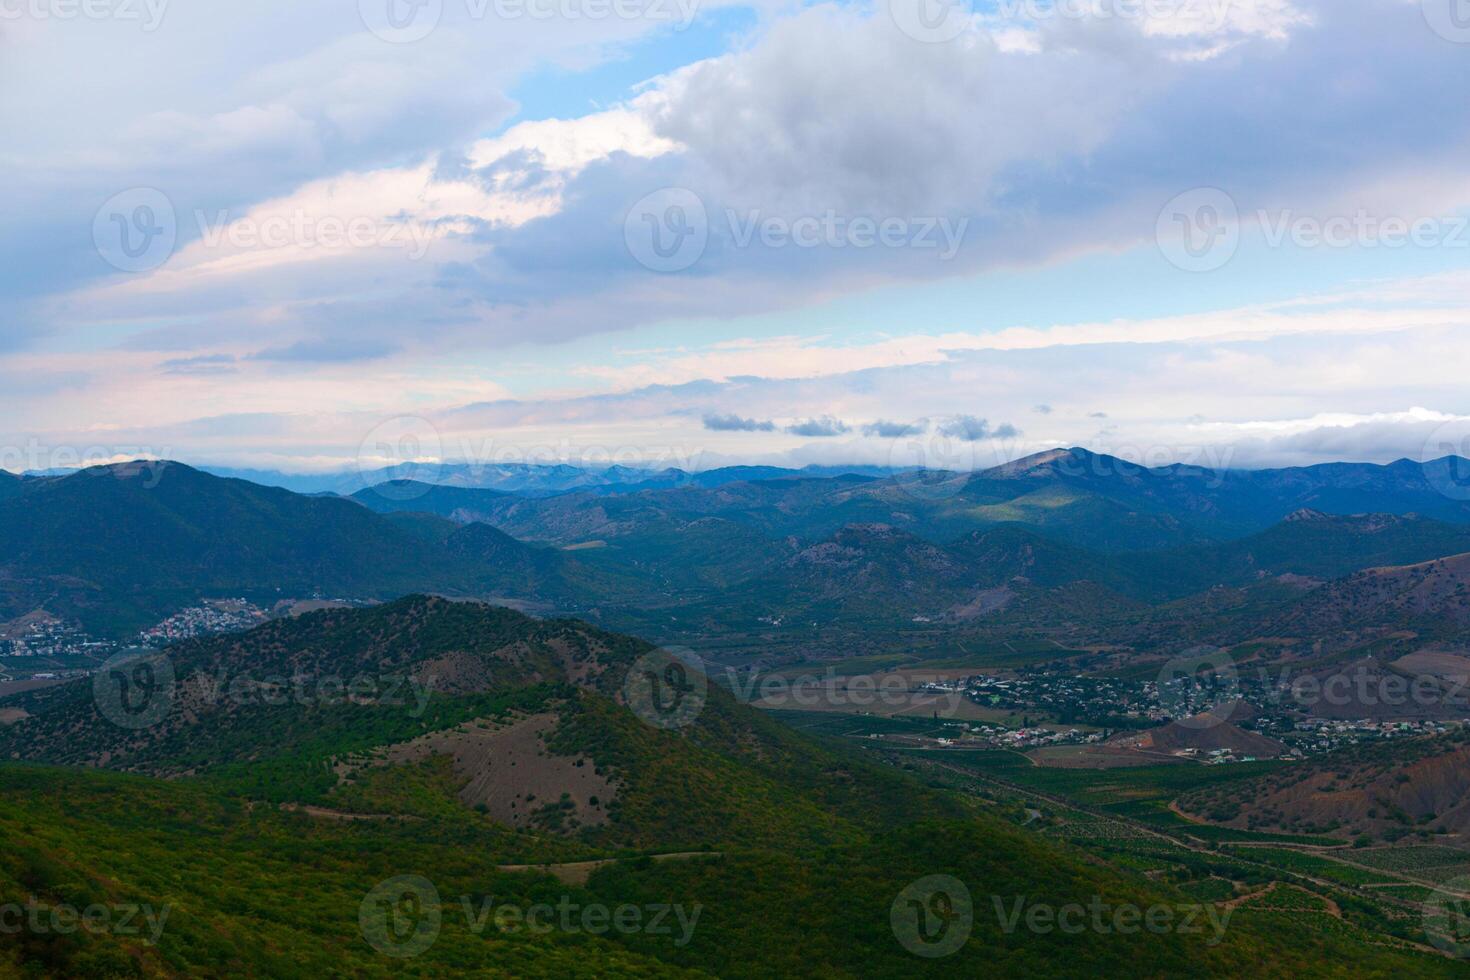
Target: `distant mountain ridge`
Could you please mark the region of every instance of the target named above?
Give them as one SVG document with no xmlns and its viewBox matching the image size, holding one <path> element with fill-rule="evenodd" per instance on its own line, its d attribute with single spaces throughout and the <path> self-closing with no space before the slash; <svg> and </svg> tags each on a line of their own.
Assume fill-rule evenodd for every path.
<svg viewBox="0 0 1470 980">
<path fill-rule="evenodd" d="M 605 489 L 570 488 L 561 493 L 520 500 L 479 498 L 469 511 L 519 538 L 562 544 L 626 534 L 647 522 L 687 521 L 714 515 L 752 526 L 771 538 L 795 535 L 812 541 L 850 524 L 885 523 L 905 527 L 935 542 L 954 540 L 978 529 L 1011 522 L 1031 526 L 1047 536 L 1096 551 L 1143 551 L 1185 547 L 1247 537 L 1305 509 L 1336 516 L 1367 513 L 1423 516 L 1454 524 L 1470 524 L 1470 480 L 1462 490 L 1455 474 L 1470 473 L 1470 461 L 1449 459 L 1429 463 L 1335 464 L 1275 470 L 1213 470 L 1183 465 L 1149 468 L 1077 448 L 1046 452 L 972 474 L 900 473 L 819 477 L 790 472 L 777 479 L 753 479 L 744 471 L 711 471 L 672 486 L 629 484 L 610 495 Z M 356 493 L 354 498 L 374 509 L 404 509 L 400 484 Z M 431 500 L 423 506 L 448 517 L 454 510 Z M 417 496 L 431 499 L 431 491 L 417 487 Z"/>
<path fill-rule="evenodd" d="M 306 496 L 166 463 L 135 463 L 13 482 L 18 491 L 0 499 L 0 622 L 41 609 L 112 636 L 140 629 L 208 596 L 390 598 L 418 591 L 531 603 L 538 611 L 577 614 L 621 630 L 681 643 L 735 632 L 756 645 L 768 627 L 835 630 L 828 642 L 840 649 L 846 633 L 874 643 L 919 626 L 931 635 L 985 627 L 1114 630 L 1128 642 L 1155 644 L 1197 628 L 1204 643 L 1257 628 L 1289 637 L 1415 617 L 1449 628 L 1459 621 L 1458 577 L 1424 601 L 1377 600 L 1373 616 L 1352 609 L 1371 569 L 1400 568 L 1470 553 L 1470 525 L 1427 516 L 1411 467 L 1396 467 L 1403 486 L 1393 500 L 1419 508 L 1399 513 L 1336 514 L 1301 502 L 1323 503 L 1321 475 L 1214 474 L 1183 467 L 1146 470 L 1072 450 L 1048 454 L 952 485 L 913 485 L 914 475 L 793 476 L 603 494 L 585 491 L 538 497 L 491 489 L 393 481 L 343 497 Z M 1359 480 L 1356 468 L 1334 467 L 1328 481 Z M 1290 484 L 1291 494 L 1268 493 L 1250 482 Z M 1379 592 L 1398 580 L 1379 573 Z"/>
<path fill-rule="evenodd" d="M 0 618 L 8 619 L 41 607 L 105 633 L 141 628 L 202 597 L 244 595 L 265 599 L 309 596 L 391 598 L 413 591 L 433 590 L 473 594 L 496 592 L 536 599 L 538 586 L 564 586 L 576 563 L 516 541 L 483 525 L 473 529 L 437 518 L 391 519 L 339 497 L 311 497 L 207 474 L 183 465 L 148 463 L 98 467 L 67 476 L 26 479 L 21 493 L 0 500 Z"/>
<path fill-rule="evenodd" d="M 317 474 L 294 474 L 271 470 L 206 466 L 197 467 L 218 476 L 244 479 L 267 486 L 277 486 L 300 493 L 334 493 L 346 496 L 388 482 L 407 482 L 468 489 L 496 490 L 527 496 L 547 496 L 570 492 L 616 493 L 687 486 L 712 487 L 743 480 L 834 476 L 852 474 L 878 477 L 892 473 L 894 468 L 868 465 L 786 467 L 738 465 L 702 470 L 687 470 L 676 467 L 582 466 L 570 463 L 480 463 L 469 462 L 413 463 L 378 468 Z"/>
</svg>

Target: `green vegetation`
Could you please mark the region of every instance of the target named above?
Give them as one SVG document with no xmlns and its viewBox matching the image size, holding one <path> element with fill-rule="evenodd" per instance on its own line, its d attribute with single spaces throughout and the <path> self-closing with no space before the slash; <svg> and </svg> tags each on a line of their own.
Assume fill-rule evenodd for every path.
<svg viewBox="0 0 1470 980">
<path fill-rule="evenodd" d="M 1343 941 L 1394 945 L 1424 943 L 1424 925 L 1413 902 L 1424 894 L 1395 887 L 1410 883 L 1391 874 L 1353 866 L 1359 855 L 1389 853 L 1348 847 L 1330 839 L 1268 835 L 1193 824 L 1162 808 L 1175 788 L 1230 779 L 1218 771 L 1235 767 L 1169 767 L 1156 770 L 1053 771 L 1032 767 L 1020 756 L 1007 753 L 945 753 L 908 751 L 894 754 L 940 776 L 938 782 L 969 792 L 1011 820 L 1046 836 L 1060 838 L 1118 867 L 1128 868 L 1193 897 L 1218 902 L 1236 895 L 1270 892 L 1249 903 L 1248 922 L 1270 922 L 1279 929 L 1318 931 Z M 1425 882 L 1456 866 L 1436 849 L 1417 863 L 1445 862 L 1417 872 Z M 1320 848 L 1311 852 L 1261 844 L 1317 844 Z M 970 758 L 970 764 L 955 772 L 955 759 Z M 1195 768 L 1193 777 L 1182 777 L 1173 770 Z"/>
<path fill-rule="evenodd" d="M 149 730 L 123 730 L 96 716 L 87 683 L 28 696 L 37 714 L 6 730 L 6 751 L 124 766 L 176 778 L 0 765 L 0 832 L 14 844 L 0 860 L 0 901 L 140 905 L 170 912 L 154 946 L 131 934 L 31 931 L 0 950 L 0 970 L 115 976 L 513 975 L 518 976 L 953 976 L 988 970 L 1023 976 L 1171 975 L 1238 976 L 1267 964 L 1282 976 L 1438 974 L 1450 964 L 1337 929 L 1306 927 L 1283 936 L 1275 919 L 1230 926 L 1223 934 L 1004 930 L 999 910 L 1010 904 L 1196 907 L 1202 899 L 1174 886 L 1208 879 L 1252 881 L 1245 859 L 1193 852 L 1152 834 L 1098 838 L 1091 854 L 1066 841 L 1067 818 L 1016 800 L 969 791 L 973 770 L 906 771 L 882 764 L 859 743 L 803 734 L 713 688 L 695 723 L 672 731 L 646 724 L 621 702 L 622 681 L 647 645 L 572 622 L 532 620 L 507 610 L 415 597 L 372 609 L 323 612 L 171 651 L 182 689 L 217 670 L 257 682 L 274 673 L 440 676 L 446 685 L 416 714 L 376 703 L 282 704 L 192 701 Z M 347 757 L 377 758 L 427 732 L 532 715 L 555 718 L 539 748 L 520 757 L 589 764 L 608 779 L 607 824 L 573 824 L 551 768 L 525 774 L 538 817 L 517 831 L 458 801 L 462 788 L 483 773 L 460 771 L 443 755 L 361 769 L 342 782 L 330 765 Z M 477 908 L 562 903 L 675 908 L 699 915 L 682 942 L 647 932 L 504 932 L 472 914 Z M 889 916 L 904 888 L 933 874 L 965 882 L 974 901 L 974 923 L 962 947 L 942 960 L 914 957 L 896 938 Z M 358 918 L 377 884 L 407 874 L 432 881 L 438 901 L 393 911 L 411 922 L 438 908 L 438 940 L 408 960 L 383 956 L 364 937 Z M 1063 770 L 1037 777 L 1115 806 L 1131 806 L 1177 789 L 1182 776 L 1173 772 L 1106 774 L 1114 788 Z M 508 866 L 589 863 L 579 873 L 506 870 Z M 1119 816 L 1095 824 L 1136 826 Z M 658 862 L 650 854 L 697 854 Z"/>
<path fill-rule="evenodd" d="M 1261 834 L 1190 823 L 1171 811 L 1168 806 L 1182 794 L 1204 788 L 1229 786 L 1276 770 L 1282 764 L 1270 762 L 1240 763 L 1227 766 L 1171 765 L 1128 767 L 1101 770 L 1039 767 L 1020 754 L 1002 751 L 945 752 L 945 762 L 992 775 L 1036 791 L 1061 796 L 1087 806 L 1176 831 L 1185 829 L 1191 834 L 1209 840 L 1277 840 L 1285 842 L 1332 843 L 1330 838 Z"/>
<path fill-rule="evenodd" d="M 166 463 L 95 468 L 75 475 L 11 483 L 0 497 L 0 621 L 44 607 L 97 633 L 123 636 L 209 596 L 244 596 L 258 603 L 314 595 L 380 599 L 416 590 L 501 597 L 594 617 L 608 626 L 738 659 L 776 656 L 780 662 L 849 660 L 856 671 L 920 660 L 1016 667 L 1088 655 L 1093 646 L 1177 649 L 1195 642 L 1231 643 L 1335 629 L 1360 614 L 1383 627 L 1436 618 L 1358 607 L 1371 590 L 1355 582 L 1324 590 L 1307 620 L 1296 610 L 1306 578 L 1339 579 L 1363 568 L 1424 561 L 1470 551 L 1467 507 L 1429 492 L 1420 474 L 1366 467 L 1276 481 L 1270 473 L 1206 480 L 1171 469 L 1148 471 L 1076 450 L 970 477 L 956 493 L 928 499 L 895 478 L 770 479 L 528 498 L 470 487 L 392 483 L 345 498 L 303 496 Z M 1375 481 L 1375 497 L 1365 499 L 1353 479 Z M 1398 516 L 1359 516 L 1369 502 Z M 1306 501 L 1329 512 L 1295 513 Z"/>
<path fill-rule="evenodd" d="M 1279 848 L 1253 847 L 1234 851 L 1242 856 L 1296 873 L 1348 885 L 1381 884 L 1396 881 L 1394 877 L 1358 868 L 1301 851 Z"/>
<path fill-rule="evenodd" d="M 657 862 L 623 860 L 596 872 L 585 886 L 566 885 L 544 875 L 499 871 L 500 864 L 582 858 L 579 848 L 463 820 L 337 821 L 253 806 L 187 781 L 166 783 L 128 776 L 0 765 L 0 833 L 17 845 L 0 856 L 0 899 L 20 902 L 137 904 L 169 911 L 156 945 L 114 934 L 25 935 L 0 953 L 13 971 L 25 962 L 57 974 L 108 976 L 163 975 L 375 976 L 430 975 L 450 971 L 523 976 L 787 975 L 949 976 L 983 968 L 1014 975 L 1242 975 L 1268 962 L 1280 976 L 1382 975 L 1404 968 L 1422 976 L 1449 975 L 1449 962 L 1346 942 L 1316 925 L 1284 938 L 1275 922 L 1233 922 L 1219 947 L 1198 936 L 1005 933 L 998 925 L 991 896 L 1023 896 L 1047 904 L 1087 903 L 1100 893 L 1113 905 L 1179 902 L 1164 889 L 1079 860 L 1034 837 L 982 818 L 894 827 L 857 844 L 728 850 L 721 859 Z M 676 904 L 701 910 L 691 940 L 680 947 L 669 935 L 501 932 L 488 922 L 477 933 L 460 900 L 474 910 L 492 896 L 494 904 Z M 975 902 L 975 926 L 963 951 L 939 961 L 917 959 L 897 944 L 889 927 L 889 905 L 904 885 L 938 869 L 970 884 Z M 382 956 L 362 937 L 358 916 L 375 884 L 405 874 L 421 875 L 436 886 L 442 919 L 436 942 L 415 959 Z"/>
</svg>

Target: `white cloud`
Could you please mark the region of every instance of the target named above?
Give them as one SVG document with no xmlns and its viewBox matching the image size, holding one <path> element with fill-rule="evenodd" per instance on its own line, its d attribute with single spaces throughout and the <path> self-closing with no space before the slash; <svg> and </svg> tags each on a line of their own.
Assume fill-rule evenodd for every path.
<svg viewBox="0 0 1470 980">
<path fill-rule="evenodd" d="M 574 177 L 590 163 L 607 158 L 616 152 L 649 158 L 678 150 L 680 145 L 656 134 L 646 113 L 637 108 L 647 100 L 646 96 L 629 105 L 574 119 L 550 119 L 517 124 L 498 137 L 475 142 L 468 151 L 469 165 L 475 168 L 489 167 L 515 154 L 528 154 L 541 165 L 562 176 Z"/>
<path fill-rule="evenodd" d="M 0 246 L 10 319 L 0 335 L 0 369 L 25 380 L 0 397 L 11 429 L 67 438 L 106 417 L 136 434 L 155 426 L 209 452 L 254 451 L 302 430 L 302 455 L 318 461 L 340 452 L 347 432 L 377 410 L 420 411 L 545 439 L 559 429 L 613 439 L 705 438 L 702 417 L 849 420 L 815 452 L 877 452 L 857 433 L 886 419 L 1026 418 L 1027 440 L 1126 439 L 1145 446 L 1227 435 L 1273 453 L 1310 455 L 1311 432 L 1334 432 L 1374 453 L 1423 420 L 1395 416 L 1411 404 L 1454 414 L 1468 364 L 1466 274 L 1441 272 L 1443 252 L 1403 260 L 1404 279 L 1232 310 L 994 329 L 981 301 L 972 324 L 926 312 L 924 284 L 1002 267 L 1046 265 L 1093 253 L 1149 247 L 1162 203 L 1195 185 L 1226 186 L 1245 214 L 1288 207 L 1304 213 L 1448 214 L 1470 200 L 1462 162 L 1470 139 L 1470 103 L 1449 97 L 1470 82 L 1470 62 L 1426 28 L 1414 4 L 1195 0 L 1214 20 L 981 17 L 953 44 L 920 44 L 880 13 L 829 4 L 772 14 L 722 55 L 685 66 L 580 118 L 524 122 L 494 135 L 513 108 L 506 93 L 543 62 L 593 66 L 654 25 L 458 22 L 451 18 L 420 45 L 387 45 L 363 31 L 354 10 L 272 2 L 250 9 L 179 4 L 159 31 L 137 39 L 94 24 L 67 32 L 28 24 L 0 39 L 0 78 L 55 83 L 0 87 L 0 130 L 15 137 L 0 153 L 11 178 L 0 199 L 15 230 Z M 828 208 L 845 218 L 932 217 L 968 224 L 953 262 L 918 249 L 795 248 L 733 242 L 724 215 L 818 215 Z M 189 230 L 170 263 L 151 275 L 107 278 L 90 241 L 94 211 L 115 190 L 139 183 L 166 187 Z M 632 202 L 667 185 L 690 188 L 708 208 L 709 247 L 684 274 L 659 275 L 637 265 L 624 235 Z M 694 325 L 682 349 L 608 361 L 559 346 L 519 403 L 455 409 L 508 391 L 484 350 L 545 345 L 675 318 Z M 893 337 L 844 330 L 713 344 L 736 316 L 782 312 L 887 286 L 906 288 L 916 315 L 895 314 Z M 325 243 L 320 223 L 355 219 L 416 234 L 427 251 Z M 303 219 L 314 229 L 277 245 L 243 242 L 238 233 Z M 751 452 L 779 452 L 788 432 L 724 434 Z M 1329 414 L 1359 421 L 1273 433 L 1250 425 L 1297 424 Z M 1246 289 L 1296 269 L 1238 270 Z M 199 421 L 214 413 L 242 419 L 224 435 Z M 127 78 L 101 74 L 127 42 Z M 1183 289 L 1156 307 L 1194 308 Z M 196 208 L 221 239 L 201 238 Z"/>
</svg>

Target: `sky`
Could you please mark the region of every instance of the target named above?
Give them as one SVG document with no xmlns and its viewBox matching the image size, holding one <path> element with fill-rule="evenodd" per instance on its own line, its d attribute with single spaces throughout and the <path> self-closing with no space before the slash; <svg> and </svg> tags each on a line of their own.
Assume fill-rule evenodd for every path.
<svg viewBox="0 0 1470 980">
<path fill-rule="evenodd" d="M 737 462 L 984 466 L 1050 447 L 1078 445 L 1144 462 L 1250 467 L 1470 453 L 1470 0 L 877 0 L 875 4 L 721 0 L 254 0 L 0 0 L 0 468 L 18 471 L 146 456 L 299 473 L 374 468 L 408 459 L 570 461 L 705 468 Z"/>
</svg>

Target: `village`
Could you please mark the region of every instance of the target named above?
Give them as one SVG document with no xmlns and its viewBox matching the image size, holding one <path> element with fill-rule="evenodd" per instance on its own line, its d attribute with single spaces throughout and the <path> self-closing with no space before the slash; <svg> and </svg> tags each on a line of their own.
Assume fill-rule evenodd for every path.
<svg viewBox="0 0 1470 980">
<path fill-rule="evenodd" d="M 1145 741 L 1137 735 L 1163 727 L 1180 718 L 1203 715 L 1222 702 L 1223 690 L 1200 685 L 1162 685 L 1157 682 L 1077 676 L 1038 671 L 1021 674 L 985 674 L 925 684 L 926 693 L 952 695 L 960 692 L 971 703 L 996 714 L 1011 713 L 1007 721 L 943 720 L 943 734 L 880 733 L 868 737 L 951 749 L 1007 749 L 1023 751 L 1053 747 L 1099 745 Z M 1273 738 L 1286 747 L 1279 756 L 1284 759 L 1300 759 L 1371 741 L 1441 734 L 1462 724 L 1452 720 L 1325 719 L 1301 715 L 1279 699 L 1261 698 L 1263 708 L 1233 720 L 1251 733 Z M 1174 746 L 1155 753 L 1208 765 L 1257 761 L 1259 756 L 1248 749 L 1229 746 Z"/>
</svg>

